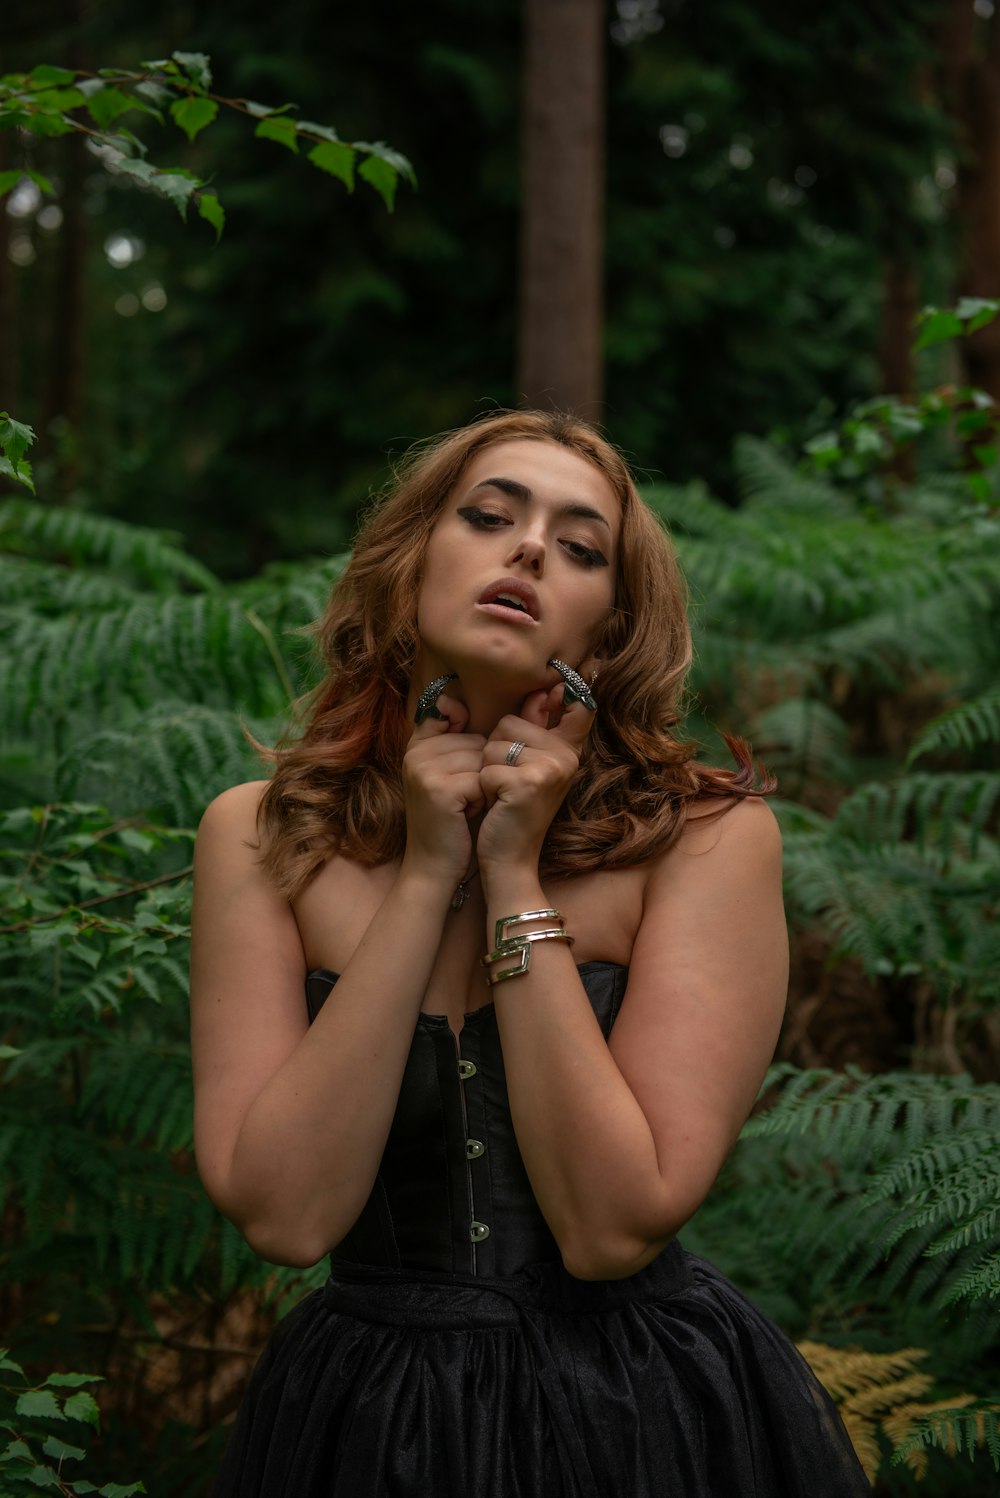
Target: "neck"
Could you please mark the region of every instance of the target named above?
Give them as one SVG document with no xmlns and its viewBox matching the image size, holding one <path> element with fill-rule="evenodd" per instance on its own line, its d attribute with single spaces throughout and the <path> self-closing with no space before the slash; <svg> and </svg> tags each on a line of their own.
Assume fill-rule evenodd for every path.
<svg viewBox="0 0 1000 1498">
<path fill-rule="evenodd" d="M 466 706 L 469 718 L 464 731 L 489 737 L 502 717 L 512 714 L 519 716 L 526 696 L 533 690 L 537 690 L 543 683 L 517 682 L 494 675 L 484 676 L 467 671 L 444 687 L 445 694 Z M 458 669 L 445 664 L 433 667 L 422 665 L 413 673 L 408 700 L 408 715 L 412 719 L 418 697 L 426 681 L 451 669 Z"/>
</svg>

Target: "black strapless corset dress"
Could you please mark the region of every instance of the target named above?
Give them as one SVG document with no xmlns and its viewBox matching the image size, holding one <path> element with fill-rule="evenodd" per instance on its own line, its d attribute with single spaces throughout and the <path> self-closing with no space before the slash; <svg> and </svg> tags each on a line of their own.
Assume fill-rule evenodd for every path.
<svg viewBox="0 0 1000 1498">
<path fill-rule="evenodd" d="M 871 1491 L 834 1407 L 792 1344 L 722 1275 L 672 1242 L 646 1269 L 624 1280 L 585 1283 L 568 1275 L 531 1191 L 513 1132 L 494 1010 L 490 1005 L 467 1016 L 459 1044 L 444 1017 L 420 1016 L 378 1177 L 361 1218 L 331 1256 L 329 1282 L 309 1295 L 281 1322 L 259 1361 L 236 1422 L 213 1498 L 856 1498 Z M 625 993 L 626 968 L 594 961 L 578 970 L 606 1037 Z M 317 971 L 306 985 L 311 1019 L 330 993 L 337 975 Z"/>
</svg>

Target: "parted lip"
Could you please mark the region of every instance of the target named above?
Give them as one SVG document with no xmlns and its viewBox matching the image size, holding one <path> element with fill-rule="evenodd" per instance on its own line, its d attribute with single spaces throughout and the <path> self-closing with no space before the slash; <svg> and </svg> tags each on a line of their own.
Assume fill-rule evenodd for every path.
<svg viewBox="0 0 1000 1498">
<path fill-rule="evenodd" d="M 540 616 L 538 595 L 532 586 L 525 581 L 512 577 L 504 577 L 492 583 L 486 588 L 477 601 L 481 605 L 494 603 L 503 596 L 516 599 L 523 603 L 531 618 L 537 622 Z"/>
</svg>

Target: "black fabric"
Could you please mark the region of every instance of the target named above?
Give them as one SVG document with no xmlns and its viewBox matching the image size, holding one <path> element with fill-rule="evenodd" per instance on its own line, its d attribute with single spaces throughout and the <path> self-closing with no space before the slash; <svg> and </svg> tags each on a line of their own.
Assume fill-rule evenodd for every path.
<svg viewBox="0 0 1000 1498">
<path fill-rule="evenodd" d="M 467 1016 L 458 1047 L 444 1017 L 420 1016 L 376 1186 L 355 1228 L 333 1253 L 328 1284 L 305 1298 L 279 1326 L 255 1369 L 213 1498 L 857 1498 L 871 1491 L 833 1406 L 791 1343 L 718 1271 L 673 1243 L 645 1270 L 624 1280 L 589 1283 L 568 1276 L 530 1190 L 511 1125 L 495 1017 L 490 1005 Z M 591 962 L 578 970 L 607 1037 L 625 992 L 626 968 Z M 310 974 L 307 996 L 312 1019 L 336 984 L 336 974 Z M 471 1240 L 469 1222 L 486 1224 L 490 1235 Z M 468 1159 L 467 1139 L 485 1146 Z"/>
</svg>

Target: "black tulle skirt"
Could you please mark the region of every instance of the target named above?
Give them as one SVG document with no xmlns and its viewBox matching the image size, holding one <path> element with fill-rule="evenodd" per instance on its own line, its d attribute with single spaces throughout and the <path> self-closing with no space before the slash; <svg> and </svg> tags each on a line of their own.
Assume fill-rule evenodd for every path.
<svg viewBox="0 0 1000 1498">
<path fill-rule="evenodd" d="M 324 1288 L 308 1295 L 277 1328 L 256 1369 L 229 1444 L 214 1498 L 782 1498 L 851 1498 L 871 1491 L 834 1407 L 792 1344 L 718 1271 L 673 1243 L 651 1266 L 626 1280 L 594 1283 L 572 1279 L 558 1264 L 535 1265 L 512 1279 L 482 1279 L 340 1266 Z"/>
</svg>

